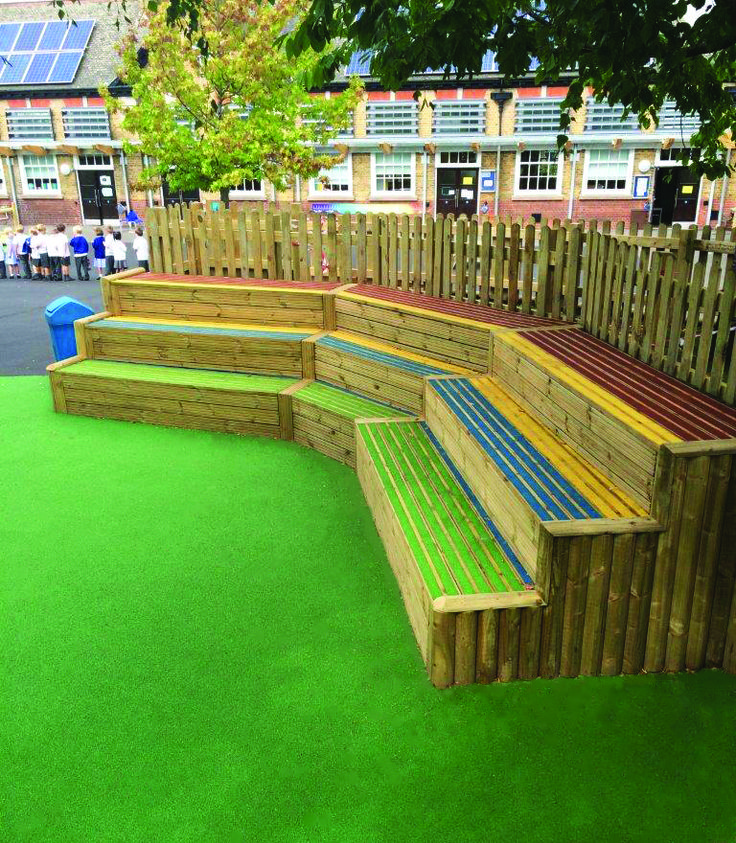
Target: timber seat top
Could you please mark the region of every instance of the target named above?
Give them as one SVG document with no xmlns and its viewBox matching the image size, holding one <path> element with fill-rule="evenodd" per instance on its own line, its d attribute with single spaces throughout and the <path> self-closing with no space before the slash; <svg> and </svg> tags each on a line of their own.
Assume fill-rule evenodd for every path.
<svg viewBox="0 0 736 843">
<path fill-rule="evenodd" d="M 418 422 L 374 422 L 358 423 L 357 431 L 393 510 L 436 609 L 457 610 L 462 607 L 462 598 L 475 597 L 474 608 L 481 608 L 485 597 L 488 607 L 501 604 L 493 598 L 504 594 L 512 601 L 520 592 L 529 591 L 527 599 L 533 602 L 535 598 L 531 579 L 464 482 L 454 466 L 426 427 Z"/>
<path fill-rule="evenodd" d="M 65 367 L 63 371 L 64 377 L 76 376 L 93 377 L 170 385 L 239 392 L 277 394 L 291 384 L 296 383 L 298 379 L 282 376 L 266 376 L 218 371 L 99 360 L 83 360 Z"/>
<path fill-rule="evenodd" d="M 394 418 L 409 415 L 404 411 L 387 404 L 363 397 L 341 387 L 316 381 L 312 381 L 293 393 L 293 400 L 301 401 L 321 409 L 352 420 L 360 418 L 377 418 L 381 417 Z"/>
<path fill-rule="evenodd" d="M 88 323 L 87 327 L 93 330 L 124 330 L 146 332 L 167 332 L 238 337 L 245 338 L 300 341 L 318 332 L 319 328 L 310 329 L 229 323 L 225 326 L 221 323 L 182 321 L 170 321 L 144 317 L 133 319 L 113 316 Z"/>
<path fill-rule="evenodd" d="M 378 286 L 357 284 L 338 293 L 338 297 L 347 299 L 368 300 L 376 305 L 389 307 L 394 306 L 416 311 L 424 311 L 448 320 L 461 320 L 478 323 L 484 326 L 513 329 L 558 326 L 564 323 L 523 313 L 513 313 L 483 305 L 452 301 L 446 299 Z"/>
<path fill-rule="evenodd" d="M 322 348 L 363 358 L 379 366 L 387 366 L 397 368 L 420 377 L 445 374 L 471 374 L 468 370 L 450 363 L 430 358 L 423 355 L 370 339 L 363 336 L 345 331 L 332 331 L 316 340 L 316 345 Z"/>
<path fill-rule="evenodd" d="M 116 283 L 150 283 L 183 284 L 193 286 L 230 285 L 263 289 L 273 288 L 300 291 L 316 291 L 320 292 L 336 289 L 340 284 L 336 282 L 307 282 L 272 279 L 241 278 L 165 273 L 152 273 L 148 272 L 129 276 L 120 279 L 110 278 Z"/>
<path fill-rule="evenodd" d="M 541 521 L 559 521 L 593 519 L 622 519 L 646 517 L 646 511 L 613 485 L 602 473 L 532 417 L 487 375 L 470 378 L 429 379 L 428 385 L 442 400 L 468 434 L 473 437 L 504 478 L 517 492 Z M 453 430 L 448 430 L 447 435 L 458 435 Z"/>
<path fill-rule="evenodd" d="M 520 343 L 530 343 L 529 348 L 536 351 L 535 360 L 543 365 L 551 361 L 560 361 L 575 372 L 602 388 L 670 433 L 670 441 L 694 441 L 736 438 L 736 410 L 656 369 L 581 331 L 521 332 L 516 336 L 504 338 L 516 347 L 521 347 Z"/>
</svg>

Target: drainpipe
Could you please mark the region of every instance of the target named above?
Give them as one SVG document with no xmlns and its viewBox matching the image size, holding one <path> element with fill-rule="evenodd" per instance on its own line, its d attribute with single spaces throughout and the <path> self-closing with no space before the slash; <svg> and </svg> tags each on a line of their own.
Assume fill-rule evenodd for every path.
<svg viewBox="0 0 736 843">
<path fill-rule="evenodd" d="M 578 157 L 578 153 L 577 148 L 574 147 L 571 164 L 572 169 L 571 171 L 570 194 L 568 204 L 568 219 L 572 220 L 574 207 L 574 196 L 576 177 L 576 172 Z"/>
<path fill-rule="evenodd" d="M 125 153 L 123 149 L 120 149 L 120 156 L 123 181 L 127 208 L 132 209 L 129 190 L 127 169 Z"/>
<path fill-rule="evenodd" d="M 722 225 L 724 212 L 728 181 L 729 179 L 728 174 L 726 174 L 723 179 L 722 184 L 717 223 L 718 226 Z M 727 168 L 730 164 L 731 152 L 730 148 L 727 150 L 725 163 Z"/>
<path fill-rule="evenodd" d="M 424 222 L 426 212 L 427 200 L 427 187 L 428 165 L 428 157 L 426 149 L 423 153 L 423 187 L 422 210 L 422 222 Z"/>
<path fill-rule="evenodd" d="M 149 187 L 146 192 L 147 196 L 147 203 L 148 207 L 153 207 L 153 192 Z M 146 169 L 149 167 L 149 160 L 148 155 L 144 154 L 143 156 L 143 164 Z"/>
<path fill-rule="evenodd" d="M 301 205 L 301 179 L 299 175 L 296 175 L 294 185 L 294 193 L 293 197 L 295 202 Z"/>
<path fill-rule="evenodd" d="M 512 93 L 508 91 L 495 91 L 491 93 L 491 98 L 497 105 L 499 114 L 498 123 L 498 136 L 501 137 L 502 131 L 502 114 L 505 103 L 512 98 Z M 496 152 L 496 187 L 494 199 L 494 216 L 498 217 L 499 212 L 500 190 L 501 179 L 500 178 L 501 156 L 501 147 L 499 142 Z"/>
<path fill-rule="evenodd" d="M 8 164 L 10 188 L 11 188 L 11 195 L 12 201 L 15 207 L 18 220 L 18 224 L 21 224 L 20 215 L 20 208 L 17 199 L 14 171 L 13 160 L 10 156 L 7 159 Z"/>
</svg>

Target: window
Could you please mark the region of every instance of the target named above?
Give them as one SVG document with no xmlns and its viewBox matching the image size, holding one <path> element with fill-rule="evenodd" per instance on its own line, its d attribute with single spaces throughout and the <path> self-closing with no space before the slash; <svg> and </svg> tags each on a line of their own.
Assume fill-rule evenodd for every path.
<svg viewBox="0 0 736 843">
<path fill-rule="evenodd" d="M 111 156 L 99 153 L 95 153 L 91 154 L 82 154 L 78 156 L 77 169 L 100 169 L 98 168 L 112 169 L 113 167 Z"/>
<path fill-rule="evenodd" d="M 91 138 L 110 138 L 110 126 L 107 111 L 102 107 L 83 107 L 83 108 L 62 109 L 62 119 L 65 137 L 78 139 Z"/>
<path fill-rule="evenodd" d="M 629 114 L 626 119 L 622 121 L 624 107 L 622 105 L 610 106 L 604 102 L 597 103 L 594 98 L 588 98 L 585 128 L 585 132 L 604 132 L 615 133 L 640 131 L 636 114 Z"/>
<path fill-rule="evenodd" d="M 415 158 L 413 153 L 392 153 L 388 154 L 375 154 L 371 156 L 372 174 L 372 195 L 378 197 L 413 196 L 415 189 Z"/>
<path fill-rule="evenodd" d="M 5 178 L 4 167 L 0 158 L 0 196 L 6 197 L 8 195 L 8 191 L 7 184 Z"/>
<path fill-rule="evenodd" d="M 441 151 L 440 156 L 439 165 L 477 164 L 477 153 L 470 151 Z"/>
<path fill-rule="evenodd" d="M 352 158 L 350 154 L 342 162 L 336 163 L 329 169 L 321 170 L 319 176 L 311 180 L 309 188 L 310 196 L 317 198 L 329 196 L 351 198 L 353 189 L 352 176 Z"/>
<path fill-rule="evenodd" d="M 313 125 L 319 129 L 329 132 L 333 132 L 334 131 L 331 125 L 322 120 L 315 118 L 302 117 L 301 120 L 302 124 L 307 125 Z M 347 127 L 340 129 L 337 133 L 337 137 L 354 137 L 354 117 L 352 113 L 350 115 L 350 121 Z"/>
<path fill-rule="evenodd" d="M 435 103 L 434 114 L 434 133 L 445 135 L 470 135 L 485 134 L 486 120 L 486 100 L 465 100 L 451 101 L 442 100 Z"/>
<path fill-rule="evenodd" d="M 229 191 L 229 198 L 254 199 L 265 199 L 265 187 L 264 182 L 260 179 L 245 179 L 240 186 Z"/>
<path fill-rule="evenodd" d="M 659 114 L 659 131 L 670 131 L 678 135 L 685 135 L 688 137 L 700 128 L 700 118 L 696 113 L 682 114 L 677 108 L 676 104 L 672 101 L 665 101 Z"/>
<path fill-rule="evenodd" d="M 667 149 L 661 148 L 658 153 L 656 162 L 657 166 L 663 165 L 668 166 L 683 166 L 683 159 L 690 161 L 698 160 L 699 150 L 694 150 L 688 147 L 673 147 Z"/>
<path fill-rule="evenodd" d="M 417 103 L 413 101 L 373 102 L 368 101 L 367 106 L 367 136 L 404 135 L 416 135 L 418 131 L 418 120 Z"/>
<path fill-rule="evenodd" d="M 50 108 L 23 108 L 19 109 L 7 109 L 6 114 L 8 129 L 8 137 L 12 140 L 24 140 L 53 139 L 54 135 Z"/>
<path fill-rule="evenodd" d="M 586 150 L 584 165 L 582 194 L 599 192 L 625 194 L 630 192 L 633 157 L 633 151 L 625 150 L 599 149 Z"/>
<path fill-rule="evenodd" d="M 516 161 L 517 174 L 516 183 L 518 192 L 529 193 L 540 193 L 557 194 L 561 193 L 562 156 L 555 150 L 525 150 L 518 153 Z"/>
<path fill-rule="evenodd" d="M 41 195 L 60 195 L 60 187 L 56 159 L 54 155 L 30 155 L 24 154 L 20 156 L 23 191 L 28 194 Z"/>
<path fill-rule="evenodd" d="M 560 108 L 561 99 L 548 99 L 517 99 L 515 106 L 515 130 L 516 134 L 555 133 L 559 132 Z"/>
</svg>

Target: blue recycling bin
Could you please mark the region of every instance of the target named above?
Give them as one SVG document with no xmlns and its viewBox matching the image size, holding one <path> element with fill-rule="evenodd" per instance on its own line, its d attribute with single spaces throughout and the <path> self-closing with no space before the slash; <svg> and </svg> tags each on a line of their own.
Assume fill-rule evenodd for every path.
<svg viewBox="0 0 736 843">
<path fill-rule="evenodd" d="M 94 311 L 82 303 L 68 296 L 62 296 L 51 302 L 45 309 L 45 317 L 50 330 L 51 342 L 55 359 L 57 361 L 73 356 L 77 353 L 76 340 L 74 330 L 74 321 L 93 314 Z"/>
</svg>

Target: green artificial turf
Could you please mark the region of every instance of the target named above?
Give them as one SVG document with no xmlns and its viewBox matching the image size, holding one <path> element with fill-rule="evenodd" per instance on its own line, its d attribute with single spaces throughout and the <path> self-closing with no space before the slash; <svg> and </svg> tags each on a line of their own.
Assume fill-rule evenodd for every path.
<svg viewBox="0 0 736 843">
<path fill-rule="evenodd" d="M 428 683 L 402 604 L 354 474 L 348 468 L 294 444 L 54 415 L 44 378 L 0 378 L 0 840 L 66 843 L 121 841 L 360 841 L 450 841 L 730 843 L 736 839 L 736 677 L 713 671 L 689 675 L 543 681 L 437 691 Z"/>
</svg>

